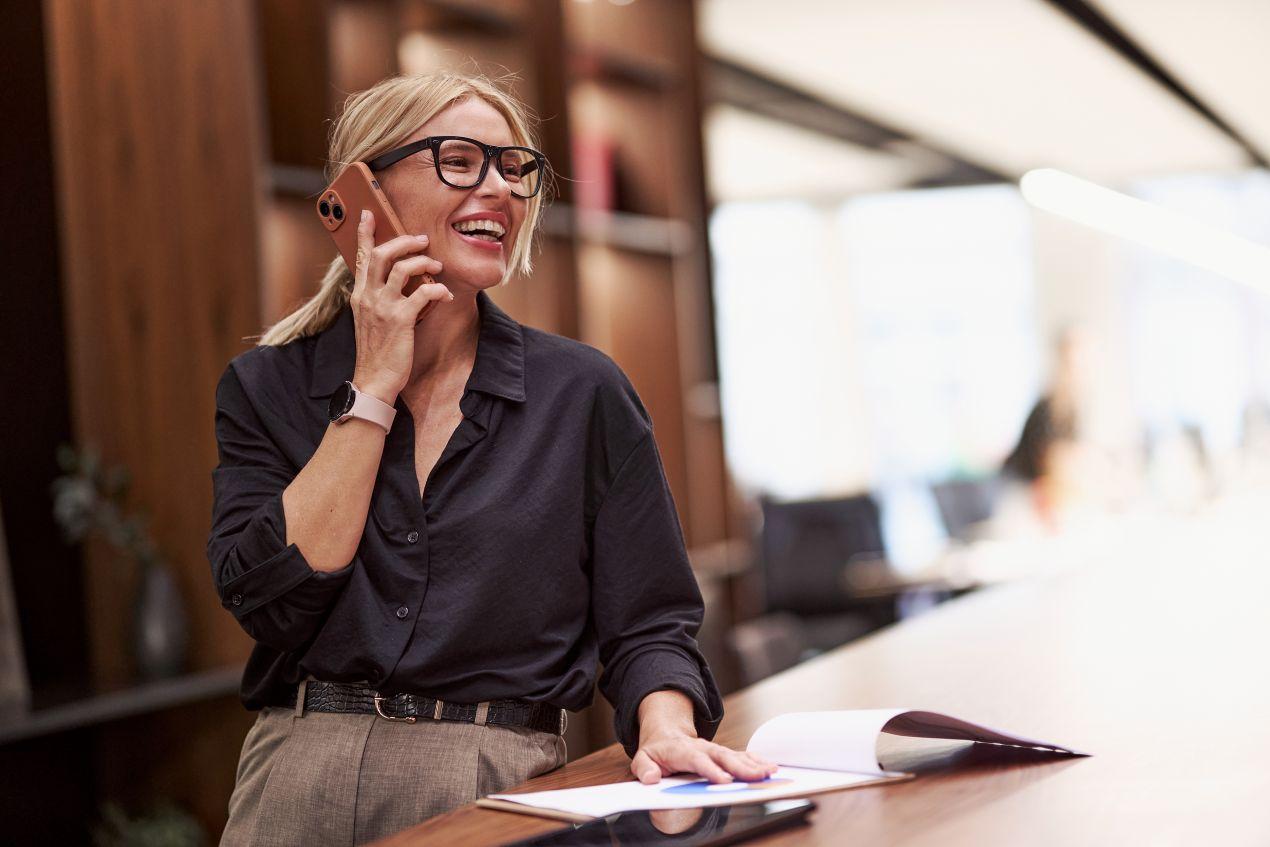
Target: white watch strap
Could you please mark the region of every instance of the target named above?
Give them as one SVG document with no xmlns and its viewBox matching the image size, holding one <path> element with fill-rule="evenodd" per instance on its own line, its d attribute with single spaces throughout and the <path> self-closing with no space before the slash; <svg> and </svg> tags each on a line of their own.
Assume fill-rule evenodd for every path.
<svg viewBox="0 0 1270 847">
<path fill-rule="evenodd" d="M 349 417 L 355 417 L 371 421 L 383 427 L 386 432 L 390 431 L 397 412 L 395 408 L 362 391 L 354 384 L 354 402 L 348 413 L 340 420 L 345 420 Z"/>
</svg>

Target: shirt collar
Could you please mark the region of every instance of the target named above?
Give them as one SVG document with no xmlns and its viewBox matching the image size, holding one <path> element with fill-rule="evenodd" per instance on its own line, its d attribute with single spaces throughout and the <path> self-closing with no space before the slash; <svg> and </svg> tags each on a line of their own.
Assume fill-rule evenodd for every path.
<svg viewBox="0 0 1270 847">
<path fill-rule="evenodd" d="M 522 326 L 497 306 L 485 291 L 477 292 L 480 326 L 475 363 L 466 387 L 518 402 L 525 401 L 524 376 L 524 343 Z M 355 364 L 356 343 L 351 305 L 346 304 L 339 313 L 334 323 L 317 336 L 310 388 L 310 397 L 330 396 L 341 383 L 352 378 Z"/>
</svg>

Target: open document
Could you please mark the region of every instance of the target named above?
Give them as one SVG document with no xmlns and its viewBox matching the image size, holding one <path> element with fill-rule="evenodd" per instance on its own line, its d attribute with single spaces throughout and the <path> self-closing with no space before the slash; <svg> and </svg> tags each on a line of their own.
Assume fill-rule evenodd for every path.
<svg viewBox="0 0 1270 847">
<path fill-rule="evenodd" d="M 880 733 L 923 738 L 960 740 L 1029 748 L 1076 756 L 1087 755 L 1068 748 L 1010 734 L 938 713 L 904 709 L 883 709 L 789 713 L 767 721 L 752 736 L 746 749 L 780 765 L 768 779 L 714 784 L 700 778 L 669 777 L 649 786 L 635 781 L 596 786 L 516 794 L 497 794 L 477 801 L 480 806 L 579 821 L 626 811 L 689 808 L 760 802 L 908 779 L 911 774 L 884 771 L 879 766 L 876 750 Z"/>
</svg>

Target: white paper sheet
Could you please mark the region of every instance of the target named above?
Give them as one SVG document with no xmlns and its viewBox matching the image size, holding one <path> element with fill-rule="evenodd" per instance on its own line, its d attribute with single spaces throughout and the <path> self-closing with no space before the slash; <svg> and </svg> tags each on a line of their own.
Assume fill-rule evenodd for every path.
<svg viewBox="0 0 1270 847">
<path fill-rule="evenodd" d="M 598 786 L 518 794 L 494 794 L 492 798 L 593 817 L 600 817 L 629 810 L 693 808 L 765 801 L 797 796 L 876 781 L 878 774 L 857 774 L 780 766 L 768 779 L 755 782 L 710 783 L 700 778 L 669 777 L 650 785 L 634 781 Z"/>
</svg>

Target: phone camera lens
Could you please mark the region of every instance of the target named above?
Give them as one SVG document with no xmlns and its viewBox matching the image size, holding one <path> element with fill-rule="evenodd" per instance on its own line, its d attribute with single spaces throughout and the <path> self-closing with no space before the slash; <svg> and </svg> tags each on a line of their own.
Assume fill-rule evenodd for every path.
<svg viewBox="0 0 1270 847">
<path fill-rule="evenodd" d="M 332 214 L 334 218 L 338 221 L 343 219 L 344 215 L 342 207 L 338 205 L 335 205 L 332 210 Z"/>
<path fill-rule="evenodd" d="M 323 200 L 319 205 L 319 211 L 324 217 L 330 215 L 330 207 L 327 201 Z"/>
</svg>

